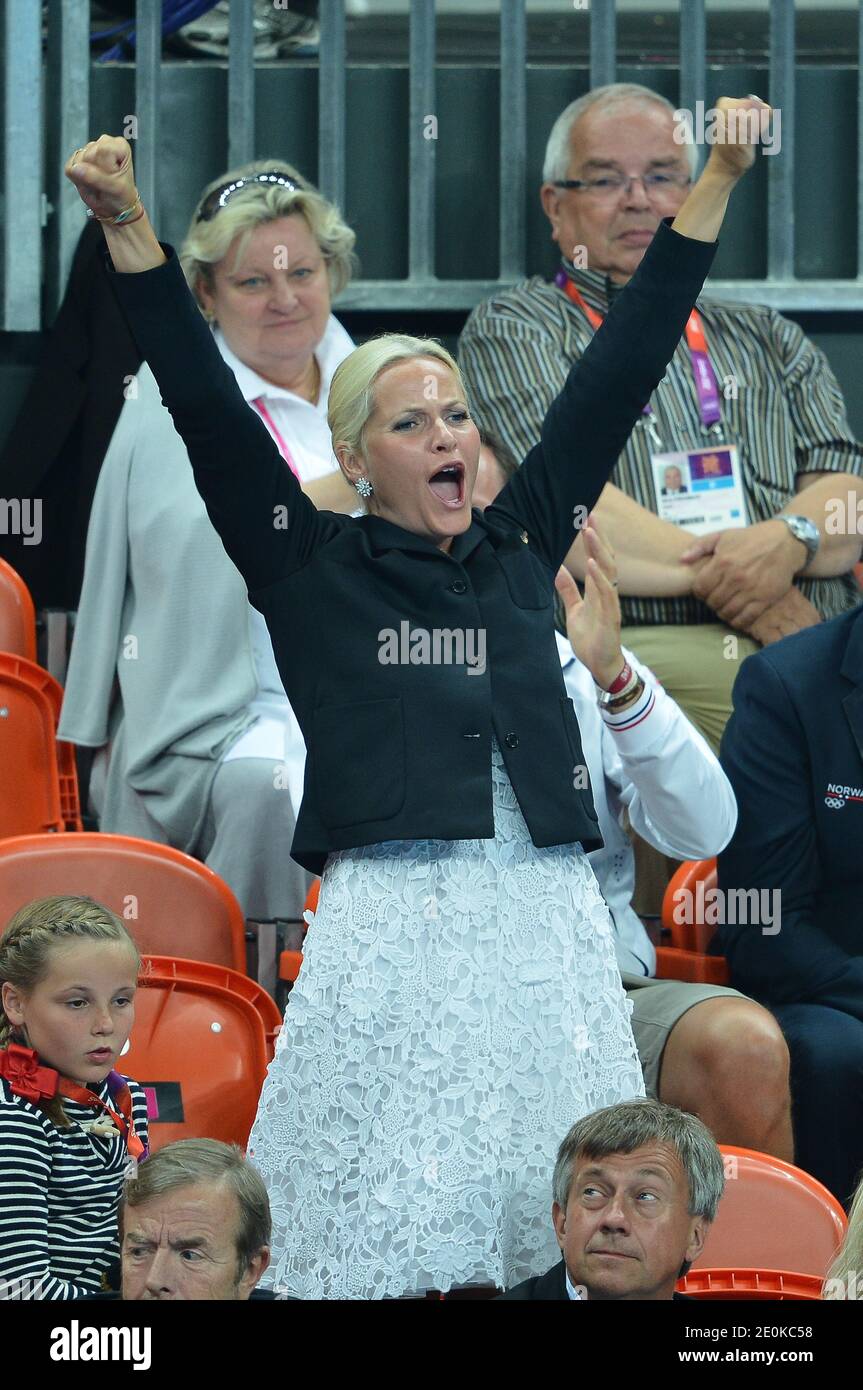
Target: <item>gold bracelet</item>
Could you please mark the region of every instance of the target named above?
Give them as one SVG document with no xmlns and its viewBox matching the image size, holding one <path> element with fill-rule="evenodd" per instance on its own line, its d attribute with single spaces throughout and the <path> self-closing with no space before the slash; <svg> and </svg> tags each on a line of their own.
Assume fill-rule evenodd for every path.
<svg viewBox="0 0 863 1390">
<path fill-rule="evenodd" d="M 144 210 L 140 195 L 136 192 L 136 197 L 132 204 L 114 216 L 109 218 L 100 217 L 88 208 L 87 216 L 105 225 L 121 226 L 140 219 L 144 214 Z M 140 211 L 136 217 L 132 215 L 140 205 Z"/>
</svg>

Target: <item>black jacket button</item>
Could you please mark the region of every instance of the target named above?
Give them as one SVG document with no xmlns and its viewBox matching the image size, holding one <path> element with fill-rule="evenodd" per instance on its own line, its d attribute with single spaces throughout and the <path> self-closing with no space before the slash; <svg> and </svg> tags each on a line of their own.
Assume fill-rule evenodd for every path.
<svg viewBox="0 0 863 1390">
<path fill-rule="evenodd" d="M 455 580 L 450 586 L 451 592 L 458 594 L 462 594 L 466 592 L 467 586 L 465 582 L 461 580 Z"/>
<path fill-rule="evenodd" d="M 504 741 L 506 747 L 513 749 L 519 745 L 519 737 L 513 732 L 506 734 Z"/>
</svg>

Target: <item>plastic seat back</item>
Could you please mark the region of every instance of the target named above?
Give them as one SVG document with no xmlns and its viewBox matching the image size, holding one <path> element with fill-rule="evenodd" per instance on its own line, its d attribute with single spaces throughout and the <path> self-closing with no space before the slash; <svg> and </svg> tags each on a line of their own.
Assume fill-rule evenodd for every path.
<svg viewBox="0 0 863 1390">
<path fill-rule="evenodd" d="M 263 1019 L 255 1004 L 235 990 L 218 988 L 177 959 L 142 974 L 135 1005 L 135 1020 L 128 1053 L 121 1059 L 121 1070 L 142 1084 L 148 1092 L 151 1149 L 155 1150 L 181 1138 L 211 1138 L 246 1146 L 268 1062 Z"/>
<path fill-rule="evenodd" d="M 708 894 L 717 888 L 717 860 L 713 858 L 708 860 L 686 861 L 677 869 L 669 882 L 664 895 L 662 907 L 662 927 L 671 933 L 671 944 L 673 948 L 707 953 L 716 930 L 716 925 L 707 925 L 704 920 L 704 910 Z"/>
<path fill-rule="evenodd" d="M 18 908 L 35 898 L 56 894 L 86 894 L 105 904 L 122 917 L 143 954 L 177 955 L 245 971 L 245 925 L 242 911 L 230 888 L 212 870 L 180 851 L 142 839 L 84 831 L 74 835 L 21 836 L 0 842 L 0 928 Z"/>
<path fill-rule="evenodd" d="M 56 733 L 63 690 L 49 673 L 23 657 L 0 653 L 0 837 L 80 828 L 76 769 L 71 745 L 57 742 Z"/>
<path fill-rule="evenodd" d="M 267 1061 L 273 1058 L 276 1038 L 282 1023 L 282 1016 L 274 999 L 262 986 L 248 976 L 230 968 L 199 961 L 163 956 L 149 956 L 144 958 L 148 978 L 172 979 L 181 976 L 185 980 L 195 980 L 213 990 L 237 995 L 252 1005 L 260 1015 L 264 1029 L 267 1046 Z"/>
<path fill-rule="evenodd" d="M 37 655 L 36 624 L 34 604 L 28 587 L 16 570 L 5 561 L 0 558 L 0 652 L 22 656 L 35 664 Z"/>
<path fill-rule="evenodd" d="M 678 1291 L 700 1300 L 752 1301 L 821 1300 L 823 1279 L 817 1276 L 769 1270 L 745 1269 L 690 1270 L 676 1285 Z"/>
<path fill-rule="evenodd" d="M 848 1223 L 840 1204 L 824 1186 L 804 1171 L 771 1156 L 732 1146 L 720 1146 L 725 1160 L 726 1185 L 715 1220 L 707 1236 L 704 1250 L 692 1269 L 774 1270 L 813 1275 L 823 1279 L 842 1241 Z"/>
</svg>

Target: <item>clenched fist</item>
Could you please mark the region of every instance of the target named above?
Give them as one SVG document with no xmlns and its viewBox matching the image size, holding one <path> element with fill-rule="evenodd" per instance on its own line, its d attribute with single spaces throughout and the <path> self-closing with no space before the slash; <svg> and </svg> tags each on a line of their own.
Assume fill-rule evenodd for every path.
<svg viewBox="0 0 863 1390">
<path fill-rule="evenodd" d="M 75 151 L 64 167 L 65 174 L 76 187 L 84 203 L 98 219 L 111 219 L 133 205 L 138 196 L 135 184 L 130 143 L 124 138 L 102 134 L 98 139 Z"/>
<path fill-rule="evenodd" d="M 763 124 L 773 112 L 768 104 L 756 97 L 737 99 L 722 97 L 716 104 L 712 146 L 707 165 L 739 179 L 753 164 L 757 147 L 761 139 Z"/>
</svg>

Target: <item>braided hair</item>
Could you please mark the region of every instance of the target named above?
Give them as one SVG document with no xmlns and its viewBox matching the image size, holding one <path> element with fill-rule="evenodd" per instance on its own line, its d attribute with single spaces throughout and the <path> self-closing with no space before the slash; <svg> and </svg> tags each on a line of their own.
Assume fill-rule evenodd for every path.
<svg viewBox="0 0 863 1390">
<path fill-rule="evenodd" d="M 48 972 L 52 950 L 82 941 L 103 941 L 127 945 L 133 953 L 140 969 L 140 956 L 136 945 L 120 918 L 106 907 L 87 896 L 56 895 L 37 900 L 24 906 L 14 915 L 0 938 L 0 1050 L 14 1042 L 30 1046 L 25 1027 L 13 1025 L 6 1014 L 1 988 L 6 982 L 25 995 L 30 994 Z M 68 1126 L 70 1122 L 58 1096 L 38 1103 L 40 1109 L 58 1126 Z"/>
</svg>

